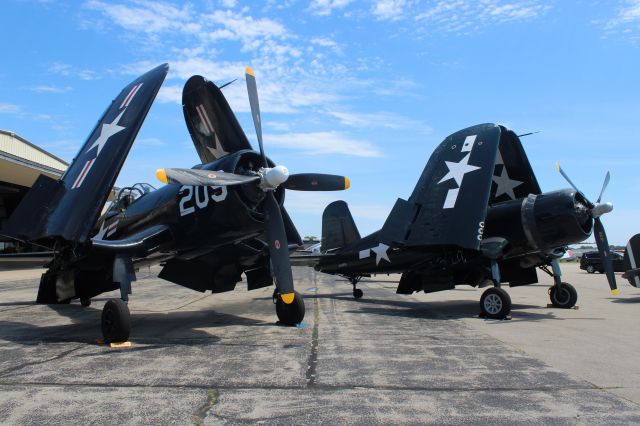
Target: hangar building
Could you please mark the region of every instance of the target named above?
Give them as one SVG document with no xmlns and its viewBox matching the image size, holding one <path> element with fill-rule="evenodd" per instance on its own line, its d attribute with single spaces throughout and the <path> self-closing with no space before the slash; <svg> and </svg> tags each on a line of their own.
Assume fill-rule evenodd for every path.
<svg viewBox="0 0 640 426">
<path fill-rule="evenodd" d="M 44 174 L 55 179 L 60 178 L 68 166 L 66 162 L 12 132 L 0 130 L 0 234 L 7 220 L 40 174 Z M 6 244 L 0 242 L 0 253 Z"/>
</svg>

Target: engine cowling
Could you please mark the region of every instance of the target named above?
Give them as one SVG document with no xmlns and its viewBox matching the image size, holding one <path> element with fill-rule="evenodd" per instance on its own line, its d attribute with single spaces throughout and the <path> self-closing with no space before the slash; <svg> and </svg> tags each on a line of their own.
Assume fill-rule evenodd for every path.
<svg viewBox="0 0 640 426">
<path fill-rule="evenodd" d="M 511 257 L 533 252 L 550 252 L 567 245 L 580 242 L 589 237 L 593 228 L 593 221 L 588 208 L 588 202 L 582 194 L 572 189 L 565 189 L 536 195 L 531 193 L 527 198 L 500 203 L 489 207 L 486 218 L 483 236 L 483 241 L 493 238 L 503 238 L 507 241 L 502 257 Z"/>
</svg>

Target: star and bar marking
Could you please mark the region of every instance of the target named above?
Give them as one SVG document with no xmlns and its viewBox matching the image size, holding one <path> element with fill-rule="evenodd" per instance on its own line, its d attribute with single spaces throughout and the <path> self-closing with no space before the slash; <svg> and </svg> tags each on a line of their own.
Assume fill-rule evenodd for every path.
<svg viewBox="0 0 640 426">
<path fill-rule="evenodd" d="M 481 167 L 468 164 L 468 163 L 477 135 L 471 135 L 466 137 L 461 149 L 461 152 L 468 152 L 459 162 L 445 161 L 445 164 L 449 171 L 438 183 L 438 184 L 454 179 L 458 187 L 450 189 L 448 191 L 443 205 L 443 209 L 454 208 L 462 183 L 465 174 L 482 168 Z"/>
<path fill-rule="evenodd" d="M 390 246 L 379 242 L 378 246 L 363 250 L 359 251 L 359 259 L 361 260 L 370 257 L 372 253 L 375 253 L 376 259 L 376 267 L 383 259 L 390 263 L 391 263 L 387 252 Z"/>
<path fill-rule="evenodd" d="M 82 185 L 99 155 L 102 149 L 107 143 L 110 138 L 116 134 L 126 129 L 126 127 L 118 124 L 127 108 L 143 84 L 144 83 L 139 83 L 134 85 L 121 104 L 119 109 L 123 109 L 111 123 L 102 123 L 100 134 L 89 148 L 84 152 L 87 153 L 97 146 L 97 151 L 95 157 L 86 161 L 70 189 L 77 189 Z"/>
<path fill-rule="evenodd" d="M 523 184 L 523 182 L 510 178 L 507 171 L 506 165 L 503 160 L 503 159 L 501 154 L 499 150 L 496 159 L 496 165 L 503 165 L 502 170 L 500 175 L 494 175 L 492 179 L 497 185 L 496 192 L 494 197 L 496 198 L 504 194 L 508 196 L 513 200 L 517 198 L 514 192 L 515 188 Z"/>
</svg>

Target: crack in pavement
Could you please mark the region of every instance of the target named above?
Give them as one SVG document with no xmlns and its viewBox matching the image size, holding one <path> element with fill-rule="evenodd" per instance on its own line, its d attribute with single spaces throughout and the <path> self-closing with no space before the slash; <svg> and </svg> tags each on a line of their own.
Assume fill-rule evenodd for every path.
<svg viewBox="0 0 640 426">
<path fill-rule="evenodd" d="M 400 386 L 370 385 L 336 385 L 316 384 L 312 389 L 323 391 L 350 390 L 369 390 L 423 392 L 504 392 L 525 391 L 538 392 L 572 390 L 607 390 L 622 389 L 622 387 L 603 387 L 572 385 L 562 386 L 518 387 L 471 387 L 467 386 L 455 387 Z M 280 385 L 221 385 L 205 384 L 201 385 L 193 384 L 152 384 L 98 383 L 94 382 L 86 383 L 60 383 L 28 381 L 20 382 L 0 381 L 0 386 L 13 387 L 30 386 L 53 387 L 60 387 L 67 386 L 71 387 L 120 388 L 177 389 L 195 389 L 210 390 L 214 388 L 218 390 L 301 390 L 308 389 L 307 385 L 292 386 Z"/>
<path fill-rule="evenodd" d="M 316 386 L 316 380 L 318 357 L 319 331 L 319 304 L 317 296 L 314 300 L 314 324 L 312 333 L 311 352 L 308 359 L 307 364 L 306 378 L 308 387 Z M 315 270 L 313 273 L 314 287 L 317 287 Z"/>
<path fill-rule="evenodd" d="M 5 370 L 0 371 L 0 377 L 7 376 L 9 374 L 27 367 L 31 366 L 44 364 L 49 362 L 58 360 L 68 355 L 73 352 L 85 347 L 85 345 L 81 344 L 69 350 L 64 351 L 53 357 L 42 360 L 27 362 L 17 366 L 11 367 Z"/>
</svg>

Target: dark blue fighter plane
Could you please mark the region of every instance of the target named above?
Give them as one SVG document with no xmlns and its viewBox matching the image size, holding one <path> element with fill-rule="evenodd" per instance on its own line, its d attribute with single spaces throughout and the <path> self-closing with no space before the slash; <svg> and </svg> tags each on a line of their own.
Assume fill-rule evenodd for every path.
<svg viewBox="0 0 640 426">
<path fill-rule="evenodd" d="M 563 308 L 573 307 L 577 300 L 577 292 L 571 284 L 562 282 L 558 259 L 564 254 L 567 245 L 585 240 L 593 231 L 603 258 L 611 290 L 617 293 L 608 242 L 599 216 L 613 209 L 611 203 L 599 203 L 609 179 L 608 172 L 600 195 L 595 203 L 588 200 L 571 182 L 559 166 L 559 170 L 574 188 L 542 193 L 518 136 L 504 127 L 493 124 L 482 124 L 459 131 L 446 138 L 434 151 L 408 200 L 398 199 L 381 229 L 361 239 L 346 202 L 337 201 L 327 206 L 323 214 L 321 255 L 298 255 L 293 257 L 292 264 L 312 266 L 319 271 L 346 277 L 352 282 L 354 298 L 362 297 L 363 291 L 356 287 L 361 278 L 380 273 L 402 273 L 396 293 L 409 294 L 417 291 L 432 292 L 450 289 L 462 284 L 480 287 L 493 286 L 482 294 L 480 305 L 483 314 L 491 318 L 503 318 L 509 314 L 511 307 L 510 295 L 501 287 L 506 282 L 512 287 L 536 283 L 538 269 L 552 276 L 555 282 L 549 292 L 552 305 Z"/>
<path fill-rule="evenodd" d="M 105 213 L 101 212 L 127 155 L 168 71 L 166 64 L 153 69 L 124 88 L 107 109 L 64 175 L 58 180 L 41 175 L 18 207 L 1 233 L 23 241 L 35 241 L 54 250 L 54 256 L 41 280 L 37 298 L 38 303 L 65 303 L 79 298 L 85 307 L 97 294 L 118 289 L 121 297 L 107 301 L 102 312 L 102 330 L 106 342 L 126 341 L 130 332 L 130 317 L 127 302 L 135 276 L 135 268 L 145 264 L 162 263 L 161 278 L 198 291 L 224 292 L 232 290 L 245 273 L 249 290 L 275 284 L 274 300 L 279 321 L 290 326 L 304 318 L 304 301 L 295 290 L 289 260 L 289 247 L 302 244 L 300 236 L 283 206 L 285 188 L 297 190 L 341 190 L 349 187 L 349 180 L 342 176 L 319 174 L 289 174 L 285 166 L 277 166 L 264 153 L 257 88 L 253 71 L 248 67 L 246 77 L 252 114 L 261 151 L 254 151 L 219 88 L 201 76 L 192 76 L 183 89 L 183 110 L 187 126 L 202 163 L 191 169 L 159 169 L 156 176 L 168 185 L 156 190 L 146 183 L 120 189 L 116 200 Z"/>
</svg>

